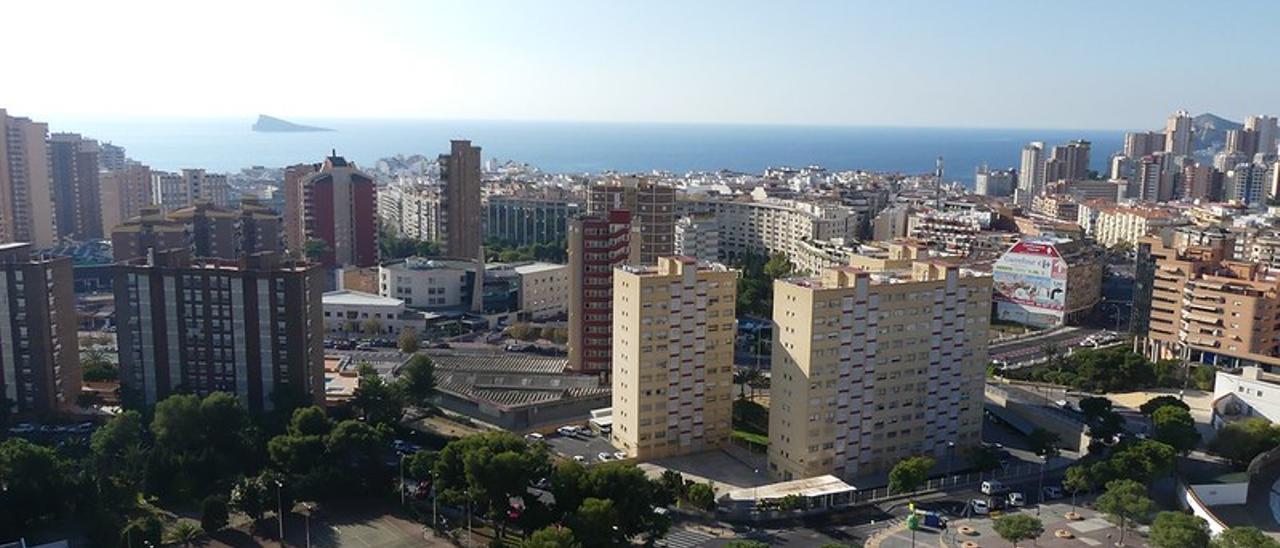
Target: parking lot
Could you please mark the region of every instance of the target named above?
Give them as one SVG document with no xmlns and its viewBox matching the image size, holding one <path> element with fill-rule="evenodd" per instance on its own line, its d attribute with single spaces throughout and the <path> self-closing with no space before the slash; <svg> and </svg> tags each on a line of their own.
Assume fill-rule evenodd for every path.
<svg viewBox="0 0 1280 548">
<path fill-rule="evenodd" d="M 598 455 L 603 452 L 613 454 L 618 450 L 610 444 L 607 439 L 597 435 L 583 436 L 585 435 L 570 436 L 554 433 L 546 436 L 545 441 L 552 451 L 572 460 L 576 456 L 582 457 L 586 464 L 599 463 Z"/>
<path fill-rule="evenodd" d="M 372 367 L 383 377 L 390 377 L 396 369 L 407 361 L 409 355 L 403 354 L 395 349 L 378 348 L 373 350 L 348 350 L 326 349 L 326 355 L 350 357 L 349 367 L 354 368 L 366 363 Z"/>
</svg>

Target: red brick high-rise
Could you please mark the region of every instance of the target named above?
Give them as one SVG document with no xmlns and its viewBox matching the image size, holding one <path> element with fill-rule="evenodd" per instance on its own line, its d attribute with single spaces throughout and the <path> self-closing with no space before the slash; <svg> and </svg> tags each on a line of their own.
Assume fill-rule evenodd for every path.
<svg viewBox="0 0 1280 548">
<path fill-rule="evenodd" d="M 606 213 L 581 217 L 570 222 L 568 233 L 568 246 L 570 285 L 568 323 L 569 327 L 569 368 L 583 373 L 596 374 L 606 381 L 611 375 L 613 282 L 613 268 L 628 262 L 630 250 L 631 213 L 624 210 L 613 210 Z"/>
<path fill-rule="evenodd" d="M 302 176 L 297 184 L 299 201 L 287 204 L 285 208 L 298 210 L 285 217 L 301 219 L 302 245 L 304 253 L 308 246 L 318 250 L 318 242 L 323 242 L 324 248 L 314 259 L 325 267 L 346 266 L 375 266 L 378 260 L 377 200 L 375 180 L 335 153 L 327 158 L 318 171 Z"/>
</svg>

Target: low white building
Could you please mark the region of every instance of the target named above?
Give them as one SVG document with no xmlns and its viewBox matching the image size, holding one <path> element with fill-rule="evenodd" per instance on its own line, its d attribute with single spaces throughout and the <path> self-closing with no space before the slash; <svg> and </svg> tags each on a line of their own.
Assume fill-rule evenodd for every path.
<svg viewBox="0 0 1280 548">
<path fill-rule="evenodd" d="M 326 331 L 330 333 L 360 333 L 369 335 L 364 328 L 371 319 L 378 327 L 380 334 L 393 336 L 399 334 L 405 325 L 419 323 L 413 319 L 416 315 L 406 313 L 404 300 L 350 290 L 340 290 L 324 293 L 322 297 L 322 308 Z"/>
<path fill-rule="evenodd" d="M 521 317 L 530 320 L 536 321 L 567 316 L 569 289 L 569 270 L 567 265 L 539 262 L 534 262 L 512 266 L 519 277 L 519 291 L 518 304 Z"/>
<path fill-rule="evenodd" d="M 412 308 L 431 310 L 463 308 L 470 305 L 469 298 L 472 292 L 468 284 L 474 280 L 475 262 L 463 260 L 411 257 L 402 260 L 388 263 L 379 267 L 379 292 L 382 296 L 403 300 L 405 305 Z"/>
<path fill-rule="evenodd" d="M 1280 375 L 1269 374 L 1256 367 L 1244 367 L 1239 374 L 1222 371 L 1217 372 L 1214 387 L 1213 412 L 1212 423 L 1215 428 L 1220 428 L 1231 421 L 1254 417 L 1263 418 L 1273 423 L 1280 422 Z"/>
</svg>

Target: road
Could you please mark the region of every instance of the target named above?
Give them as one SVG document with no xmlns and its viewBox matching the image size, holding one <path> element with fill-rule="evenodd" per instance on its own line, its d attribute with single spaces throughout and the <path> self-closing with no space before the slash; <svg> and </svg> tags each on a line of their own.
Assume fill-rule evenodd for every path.
<svg viewBox="0 0 1280 548">
<path fill-rule="evenodd" d="M 1031 337 L 1000 343 L 994 343 L 989 346 L 989 354 L 992 361 L 1002 360 L 1012 365 L 1024 363 L 1044 358 L 1044 348 L 1048 345 L 1053 345 L 1064 352 L 1069 348 L 1078 347 L 1080 342 L 1091 335 L 1103 330 L 1097 328 L 1087 327 L 1061 327 Z"/>
</svg>

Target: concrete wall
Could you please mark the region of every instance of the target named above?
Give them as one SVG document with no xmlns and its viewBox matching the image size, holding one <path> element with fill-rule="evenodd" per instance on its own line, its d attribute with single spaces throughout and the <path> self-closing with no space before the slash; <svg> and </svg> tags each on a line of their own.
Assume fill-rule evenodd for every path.
<svg viewBox="0 0 1280 548">
<path fill-rule="evenodd" d="M 1208 524 L 1210 529 L 1211 535 L 1216 536 L 1220 534 L 1228 528 L 1225 524 L 1220 521 L 1210 510 L 1207 503 L 1202 500 L 1194 489 L 1190 488 L 1184 483 L 1179 481 L 1177 486 L 1179 503 L 1182 508 L 1190 511 L 1197 516 L 1205 520 Z"/>
</svg>

